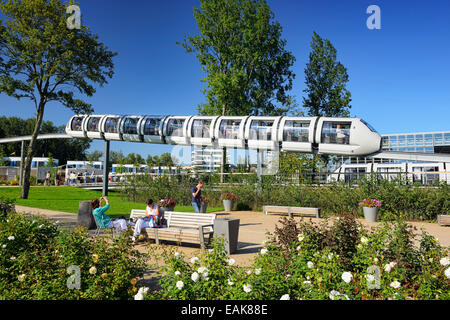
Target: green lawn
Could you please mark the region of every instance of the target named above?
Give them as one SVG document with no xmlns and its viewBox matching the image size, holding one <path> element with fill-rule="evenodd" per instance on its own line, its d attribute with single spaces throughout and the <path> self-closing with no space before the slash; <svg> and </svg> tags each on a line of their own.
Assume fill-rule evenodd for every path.
<svg viewBox="0 0 450 320">
<path fill-rule="evenodd" d="M 0 188 L 0 196 L 16 199 L 15 204 L 36 208 L 53 210 L 77 214 L 78 213 L 79 201 L 89 201 L 102 195 L 101 191 L 96 191 L 67 186 L 59 187 L 31 187 L 28 199 L 19 199 L 21 187 L 4 187 Z M 111 190 L 108 197 L 111 208 L 108 210 L 107 214 L 112 217 L 124 216 L 128 217 L 132 209 L 145 209 L 145 204 L 128 201 L 122 199 L 119 193 Z M 175 211 L 184 212 L 194 212 L 193 206 L 180 206 L 176 205 Z M 207 212 L 223 211 L 223 208 L 208 208 Z"/>
</svg>

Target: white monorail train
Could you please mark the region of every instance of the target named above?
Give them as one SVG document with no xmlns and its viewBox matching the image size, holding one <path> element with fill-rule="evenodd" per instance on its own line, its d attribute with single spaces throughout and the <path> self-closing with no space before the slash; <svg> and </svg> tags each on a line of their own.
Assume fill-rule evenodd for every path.
<svg viewBox="0 0 450 320">
<path fill-rule="evenodd" d="M 368 124 L 364 120 L 357 118 L 352 118 L 265 116 L 156 116 L 144 115 L 140 116 L 132 115 L 76 115 L 71 118 L 66 127 L 66 133 L 72 137 L 163 144 L 188 145 L 201 145 L 206 146 L 288 151 L 312 153 L 358 156 L 371 154 L 380 150 L 381 146 L 381 136 Z"/>
</svg>

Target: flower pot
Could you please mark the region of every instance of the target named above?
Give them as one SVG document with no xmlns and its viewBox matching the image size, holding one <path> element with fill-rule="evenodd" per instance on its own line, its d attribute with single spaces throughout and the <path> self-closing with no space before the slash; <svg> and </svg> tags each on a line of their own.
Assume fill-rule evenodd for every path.
<svg viewBox="0 0 450 320">
<path fill-rule="evenodd" d="M 207 208 L 208 204 L 204 203 L 206 204 L 201 204 L 200 211 L 200 213 L 206 213 Z"/>
<path fill-rule="evenodd" d="M 377 207 L 363 207 L 364 216 L 366 220 L 366 221 L 371 222 L 376 222 L 377 218 L 377 216 L 379 208 Z"/>
<path fill-rule="evenodd" d="M 227 211 L 232 211 L 233 206 L 234 202 L 234 200 L 223 200 L 224 210 Z"/>
</svg>

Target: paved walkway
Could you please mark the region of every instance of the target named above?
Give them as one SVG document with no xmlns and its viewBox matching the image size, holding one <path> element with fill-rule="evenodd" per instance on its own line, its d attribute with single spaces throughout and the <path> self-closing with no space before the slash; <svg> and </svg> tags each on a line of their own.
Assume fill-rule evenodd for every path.
<svg viewBox="0 0 450 320">
<path fill-rule="evenodd" d="M 217 218 L 235 218 L 240 219 L 239 240 L 238 251 L 231 255 L 236 261 L 237 265 L 250 265 L 254 256 L 263 246 L 262 244 L 266 237 L 267 232 L 273 232 L 277 223 L 281 217 L 280 215 L 265 215 L 261 212 L 241 211 L 235 211 L 231 212 L 217 212 Z M 59 222 L 62 227 L 72 227 L 77 225 L 77 214 L 72 214 L 48 210 L 25 207 L 16 205 L 16 211 L 20 212 L 47 216 L 51 219 Z M 439 242 L 444 246 L 450 247 L 450 227 L 442 227 L 435 223 L 413 222 L 407 222 L 417 228 L 417 233 L 420 233 L 422 228 L 432 235 L 438 238 Z M 199 251 L 199 245 L 182 244 L 177 250 L 183 251 L 189 257 L 195 254 Z M 156 246 L 151 242 L 140 242 L 135 247 L 140 251 L 147 252 L 149 246 Z M 375 227 L 381 223 L 371 223 L 367 222 L 363 219 L 358 219 L 366 228 Z M 315 218 L 305 218 L 317 222 L 324 220 Z M 297 221 L 301 219 L 300 217 L 294 217 Z"/>
</svg>

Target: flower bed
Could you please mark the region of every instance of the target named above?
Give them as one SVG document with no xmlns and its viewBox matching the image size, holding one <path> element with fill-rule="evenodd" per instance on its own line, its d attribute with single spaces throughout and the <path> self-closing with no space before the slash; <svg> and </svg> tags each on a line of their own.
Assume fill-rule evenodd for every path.
<svg viewBox="0 0 450 320">
<path fill-rule="evenodd" d="M 0 219 L 0 299 L 12 300 L 31 299 L 35 300 L 84 299 L 131 299 L 137 291 L 135 278 L 141 276 L 146 265 L 145 256 L 133 250 L 129 235 L 123 234 L 118 241 L 112 243 L 100 237 L 91 240 L 85 228 L 77 228 L 62 232 L 55 223 L 43 218 L 13 213 L 9 213 Z"/>
<path fill-rule="evenodd" d="M 403 299 L 437 299 L 448 300 L 450 296 L 450 261 L 447 249 L 440 246 L 433 237 L 424 232 L 416 239 L 407 224 L 401 221 L 384 224 L 379 228 L 368 231 L 363 229 L 352 216 L 342 216 L 332 226 L 325 222 L 319 225 L 283 218 L 249 267 L 237 267 L 234 260 L 228 257 L 220 240 L 214 241 L 212 249 L 203 251 L 198 257 L 188 258 L 173 250 L 166 250 L 163 255 L 165 266 L 162 272 L 161 284 L 162 290 L 147 293 L 141 298 L 154 299 L 185 299 L 189 300 L 208 299 L 244 299 L 248 300 L 271 299 L 363 300 L 368 299 L 398 300 Z M 419 245 L 413 246 L 413 240 L 417 240 Z"/>
</svg>

